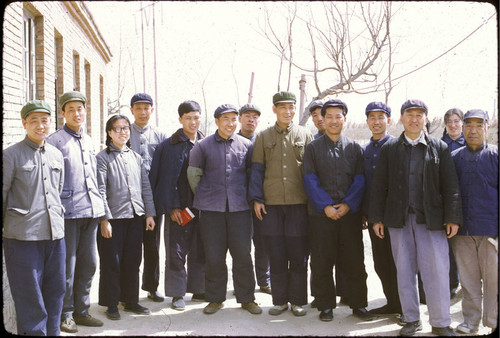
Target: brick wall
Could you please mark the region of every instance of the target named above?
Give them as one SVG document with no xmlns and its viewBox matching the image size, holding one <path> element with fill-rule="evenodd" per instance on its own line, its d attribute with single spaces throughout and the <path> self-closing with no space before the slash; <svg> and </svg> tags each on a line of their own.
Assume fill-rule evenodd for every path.
<svg viewBox="0 0 500 338">
<path fill-rule="evenodd" d="M 58 96 L 66 91 L 73 90 L 75 81 L 79 89 L 89 97 L 89 118 L 87 122 L 87 130 L 89 130 L 97 148 L 101 146 L 103 125 L 107 118 L 106 106 L 101 103 L 106 101 L 106 67 L 112 55 L 83 2 L 79 1 L 70 1 L 48 2 L 36 1 L 38 2 L 13 2 L 5 7 L 3 26 L 2 83 L 3 106 L 2 131 L 3 149 L 23 139 L 25 134 L 20 117 L 20 110 L 25 103 L 23 85 L 23 14 L 27 13 L 33 18 L 35 25 L 35 55 L 36 99 L 45 100 L 54 109 L 52 132 L 56 130 L 56 126 L 62 126 L 63 119 L 56 112 Z M 3 282 L 3 315 L 5 328 L 8 332 L 16 333 L 15 311 L 10 293 L 2 252 Z M 75 80 L 74 73 L 73 54 L 79 55 L 76 67 L 79 72 Z"/>
</svg>

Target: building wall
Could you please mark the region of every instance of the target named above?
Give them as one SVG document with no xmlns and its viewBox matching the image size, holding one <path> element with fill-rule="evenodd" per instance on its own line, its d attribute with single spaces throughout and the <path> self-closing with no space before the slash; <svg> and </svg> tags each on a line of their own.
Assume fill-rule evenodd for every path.
<svg viewBox="0 0 500 338">
<path fill-rule="evenodd" d="M 106 66 L 112 56 L 84 3 L 79 1 L 39 2 L 12 2 L 5 8 L 3 25 L 2 84 L 3 105 L 2 118 L 2 133 L 3 149 L 22 140 L 25 136 L 20 117 L 20 110 L 25 103 L 23 85 L 23 15 L 28 12 L 34 21 L 34 40 L 36 88 L 35 99 L 45 100 L 53 109 L 53 119 L 52 132 L 63 125 L 63 120 L 58 111 L 58 97 L 66 91 L 79 90 L 88 96 L 88 109 L 87 131 L 92 137 L 97 148 L 101 148 L 104 141 L 104 124 L 107 119 L 106 98 Z M 3 309 L 4 327 L 8 332 L 17 333 L 15 311 L 5 269 L 3 251 L 2 251 L 3 281 Z M 75 78 L 74 60 L 77 60 L 78 73 Z"/>
<path fill-rule="evenodd" d="M 23 74 L 22 63 L 23 12 L 29 13 L 34 19 L 35 24 L 36 82 L 36 99 L 44 100 L 50 104 L 53 110 L 57 110 L 56 76 L 59 76 L 57 90 L 59 97 L 64 91 L 79 90 L 89 97 L 87 129 L 97 147 L 101 145 L 103 130 L 102 119 L 107 120 L 106 101 L 106 66 L 111 57 L 111 53 L 83 2 L 77 1 L 41 2 L 13 2 L 6 7 L 3 25 L 4 32 L 3 67 L 3 148 L 21 140 L 25 134 L 20 119 L 20 111 L 24 103 L 22 78 Z M 54 115 L 52 131 L 54 131 L 63 124 L 58 112 Z M 74 77 L 74 62 L 76 58 L 78 74 Z"/>
</svg>

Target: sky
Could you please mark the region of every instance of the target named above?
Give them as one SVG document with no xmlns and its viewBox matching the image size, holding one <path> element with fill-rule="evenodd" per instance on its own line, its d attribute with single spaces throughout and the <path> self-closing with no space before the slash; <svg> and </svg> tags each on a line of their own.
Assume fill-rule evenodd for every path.
<svg viewBox="0 0 500 338">
<path fill-rule="evenodd" d="M 238 107 L 247 103 L 252 71 L 254 76 L 252 103 L 257 104 L 263 112 L 258 131 L 273 124 L 275 119 L 272 109 L 272 96 L 277 91 L 279 60 L 270 43 L 259 32 L 259 24 L 262 28 L 265 7 L 273 9 L 273 16 L 278 24 L 284 8 L 282 3 L 242 2 L 205 2 L 163 1 L 155 2 L 141 1 L 119 2 L 95 1 L 86 3 L 113 55 L 107 76 L 109 96 L 116 97 L 117 67 L 120 54 L 124 70 L 122 77 L 126 84 L 121 100 L 126 106 L 134 93 L 146 91 L 155 98 L 159 127 L 172 134 L 179 126 L 177 108 L 182 101 L 190 99 L 200 102 L 205 119 L 210 122 L 213 131 L 213 113 L 218 104 L 231 103 Z M 388 104 L 396 115 L 405 99 L 422 99 L 429 107 L 429 118 L 442 117 L 447 109 L 458 107 L 464 111 L 475 108 L 487 110 L 490 114 L 498 114 L 498 45 L 496 8 L 487 3 L 465 2 L 436 2 L 393 2 L 393 11 L 397 9 L 391 24 L 392 39 L 398 43 L 393 58 L 395 63 L 394 78 L 412 72 L 400 79 L 390 95 Z M 384 93 L 362 95 L 352 93 L 337 96 L 349 106 L 347 120 L 360 123 L 365 121 L 364 109 L 370 101 L 384 101 Z M 299 97 L 299 82 L 302 72 L 294 68 L 291 79 L 291 90 Z M 316 93 L 310 75 L 306 79 L 306 105 Z M 303 2 L 301 8 L 317 11 L 323 5 L 319 2 Z M 308 58 L 310 54 L 307 48 L 296 50 L 296 58 Z M 153 41 L 153 6 L 156 44 Z M 296 43 L 300 44 L 304 37 L 296 35 Z M 463 40 L 481 25 L 484 25 L 467 39 Z M 459 46 L 437 58 L 457 44 Z M 143 68 L 147 83 L 143 84 Z M 281 89 L 287 86 L 282 78 Z M 152 118 L 151 123 L 156 125 L 156 119 Z M 294 120 L 298 123 L 298 111 Z M 437 59 L 420 69 L 424 64 Z M 154 73 L 156 68 L 156 86 Z"/>
</svg>

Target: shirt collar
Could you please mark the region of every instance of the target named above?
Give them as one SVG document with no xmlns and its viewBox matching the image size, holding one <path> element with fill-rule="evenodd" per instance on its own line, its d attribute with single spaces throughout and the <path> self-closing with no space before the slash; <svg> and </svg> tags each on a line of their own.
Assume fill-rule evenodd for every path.
<svg viewBox="0 0 500 338">
<path fill-rule="evenodd" d="M 24 142 L 31 148 L 36 151 L 38 150 L 43 151 L 45 151 L 45 145 L 46 143 L 45 140 L 42 146 L 40 146 L 36 143 L 31 140 L 28 136 L 25 136 Z"/>
<path fill-rule="evenodd" d="M 120 149 L 117 147 L 111 142 L 109 145 L 110 150 L 116 152 L 127 152 L 131 149 L 125 145 L 122 149 Z"/>
<path fill-rule="evenodd" d="M 76 132 L 67 126 L 67 124 L 66 123 L 63 127 L 63 128 L 67 133 L 76 138 L 80 138 L 82 137 L 81 133 L 77 132 Z"/>
<path fill-rule="evenodd" d="M 133 129 L 140 133 L 142 133 L 146 132 L 150 128 L 149 124 L 144 127 L 141 127 L 134 122 L 132 125 Z"/>
<path fill-rule="evenodd" d="M 233 133 L 227 140 L 223 138 L 219 135 L 218 130 L 216 130 L 214 134 L 215 136 L 215 140 L 219 142 L 228 141 L 233 141 L 235 137 L 235 133 L 233 131 Z"/>
<path fill-rule="evenodd" d="M 425 139 L 425 134 L 423 130 L 422 130 L 418 138 L 414 140 L 412 140 L 408 137 L 407 136 L 405 132 L 403 132 L 404 136 L 404 138 L 409 145 L 415 146 L 419 143 L 421 143 L 426 146 L 427 144 L 427 143 Z"/>
<path fill-rule="evenodd" d="M 275 130 L 279 133 L 286 133 L 290 132 L 291 129 L 293 125 L 293 122 L 291 123 L 284 129 L 279 126 L 277 122 L 276 122 L 274 126 Z"/>
<path fill-rule="evenodd" d="M 324 139 L 325 139 L 327 143 L 332 145 L 334 147 L 340 147 L 343 143 L 344 135 L 341 135 L 337 142 L 334 142 L 329 136 L 325 134 L 323 138 Z"/>
</svg>

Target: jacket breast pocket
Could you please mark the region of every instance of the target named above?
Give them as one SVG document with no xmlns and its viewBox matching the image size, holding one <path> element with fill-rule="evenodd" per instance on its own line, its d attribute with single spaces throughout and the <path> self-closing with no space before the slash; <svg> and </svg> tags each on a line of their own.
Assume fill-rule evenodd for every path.
<svg viewBox="0 0 500 338">
<path fill-rule="evenodd" d="M 28 184 L 32 184 L 32 183 L 36 177 L 37 172 L 35 164 L 27 164 L 25 165 L 20 167 L 18 171 L 18 175 L 20 180 L 25 183 Z"/>
<path fill-rule="evenodd" d="M 51 179 L 53 183 L 59 183 L 60 178 L 61 180 L 62 170 L 63 166 L 59 163 L 52 163 L 49 165 L 50 171 Z"/>
<path fill-rule="evenodd" d="M 272 159 L 273 156 L 276 150 L 276 142 L 273 142 L 271 141 L 264 144 L 264 154 L 266 159 Z"/>
</svg>

